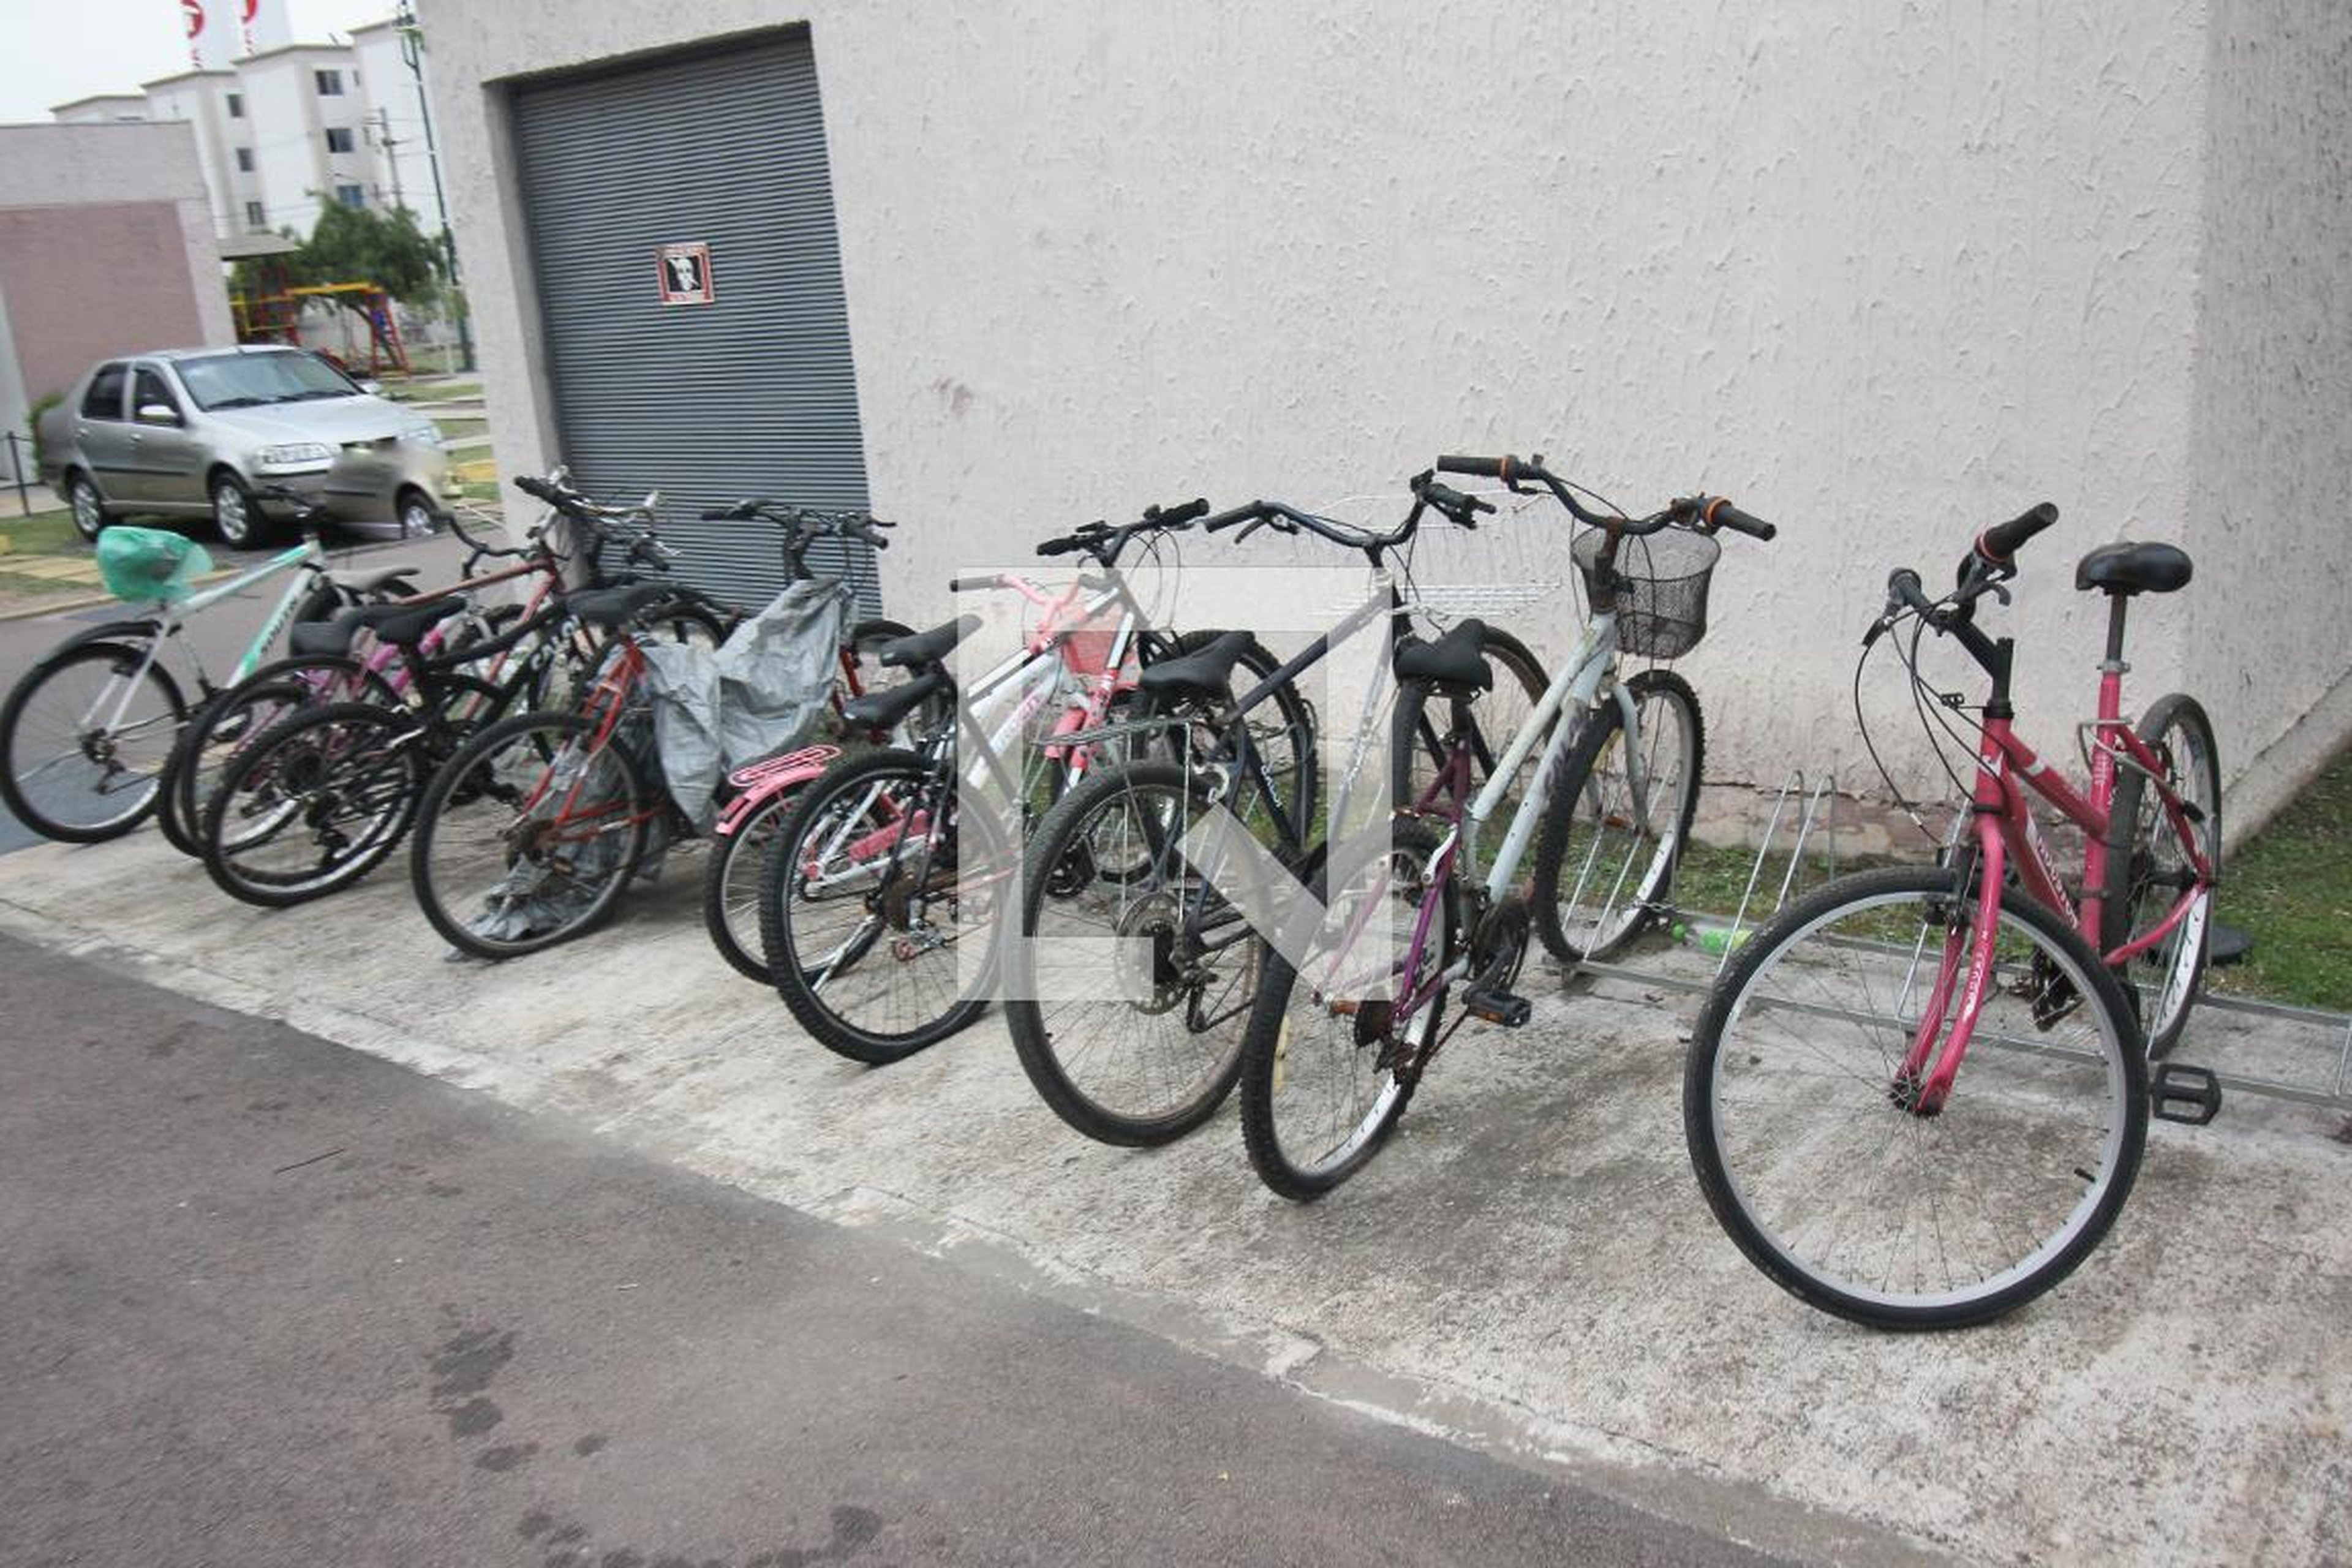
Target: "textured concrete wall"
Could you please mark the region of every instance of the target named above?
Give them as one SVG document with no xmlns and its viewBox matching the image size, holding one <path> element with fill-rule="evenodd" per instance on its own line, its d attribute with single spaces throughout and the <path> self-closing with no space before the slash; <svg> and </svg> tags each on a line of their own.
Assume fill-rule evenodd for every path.
<svg viewBox="0 0 2352 1568">
<path fill-rule="evenodd" d="M 2247 825 L 2268 814 L 2352 732 L 2352 530 L 2347 530 L 2347 473 L 2352 473 L 2352 9 L 2323 0 L 2218 0 L 2207 39 L 2210 107 L 2206 142 L 2206 214 L 2200 268 L 2189 542 L 2200 574 L 2184 605 L 2192 636 L 2189 682 L 2215 719 L 2233 816 Z"/>
<path fill-rule="evenodd" d="M 235 338 L 192 127 L 183 124 L 0 126 L 0 287 L 4 287 L 26 399 L 62 391 L 96 359 L 157 348 L 233 342 Z"/>
<path fill-rule="evenodd" d="M 2207 120 L 2220 36 L 2202 6 L 2059 8 L 2011 0 L 1920 11 L 1801 5 L 1734 20 L 1706 0 L 1580 7 L 1331 0 L 1307 12 L 1223 3 L 1102 12 L 1062 0 L 1020 0 L 981 12 L 811 0 L 874 499 L 908 523 L 883 565 L 894 611 L 913 620 L 944 608 L 941 581 L 958 562 L 1018 554 L 1047 527 L 1174 496 L 1326 498 L 1395 485 L 1441 450 L 1534 449 L 1635 507 L 1697 488 L 1732 493 L 1784 527 L 1769 551 L 1733 542 L 1717 584 L 1715 636 L 1688 663 L 1707 703 L 1716 775 L 1774 780 L 1790 761 L 1859 763 L 1848 697 L 1853 647 L 1897 563 L 1942 575 L 1978 528 L 2048 498 L 2067 516 L 2035 549 L 2002 626 L 2021 638 L 2021 697 L 2053 753 L 2090 705 L 2101 616 L 2070 587 L 2076 556 L 2119 536 L 2189 541 L 2197 499 L 2240 458 L 2193 462 L 2200 289 L 2221 140 Z M 442 118 L 501 453 L 511 466 L 552 458 L 511 165 L 501 161 L 502 79 L 683 44 L 782 19 L 750 0 L 719 0 L 685 13 L 593 0 L 547 18 L 476 0 L 426 0 Z M 2183 679 L 2191 624 L 2177 602 L 2140 617 L 2136 689 L 2149 696 Z M 1941 782 L 1889 679 L 1873 700 L 1906 788 Z M 2217 562 L 2198 586 L 2219 616 L 2251 602 Z"/>
</svg>

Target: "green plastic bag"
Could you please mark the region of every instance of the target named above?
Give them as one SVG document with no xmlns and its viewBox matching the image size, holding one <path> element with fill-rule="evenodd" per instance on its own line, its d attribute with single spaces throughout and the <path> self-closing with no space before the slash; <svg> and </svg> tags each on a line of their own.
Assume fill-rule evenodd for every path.
<svg viewBox="0 0 2352 1568">
<path fill-rule="evenodd" d="M 96 554 L 102 579 L 109 591 L 120 599 L 133 602 L 177 602 L 190 595 L 194 580 L 213 570 L 213 561 L 203 545 L 173 531 L 118 525 L 102 530 L 96 543 Z"/>
</svg>

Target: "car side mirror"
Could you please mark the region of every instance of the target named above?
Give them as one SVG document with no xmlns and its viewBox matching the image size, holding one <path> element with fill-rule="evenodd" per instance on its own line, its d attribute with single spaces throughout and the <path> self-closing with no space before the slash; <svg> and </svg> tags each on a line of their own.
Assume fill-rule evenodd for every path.
<svg viewBox="0 0 2352 1568">
<path fill-rule="evenodd" d="M 151 403 L 138 406 L 135 417 L 139 424 L 178 426 L 183 421 L 175 409 L 165 404 Z"/>
</svg>

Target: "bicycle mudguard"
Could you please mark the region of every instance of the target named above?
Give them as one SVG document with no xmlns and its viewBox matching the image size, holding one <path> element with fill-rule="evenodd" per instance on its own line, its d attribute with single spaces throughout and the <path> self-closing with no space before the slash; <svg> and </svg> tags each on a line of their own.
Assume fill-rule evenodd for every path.
<svg viewBox="0 0 2352 1568">
<path fill-rule="evenodd" d="M 42 655 L 40 662 L 45 662 L 59 655 L 92 643 L 119 641 L 127 639 L 150 640 L 161 635 L 163 628 L 160 619 L 109 622 L 77 632 Z"/>
<path fill-rule="evenodd" d="M 840 747 L 828 744 L 817 744 L 740 767 L 728 774 L 726 782 L 737 793 L 720 811 L 712 830 L 716 837 L 730 837 L 740 824 L 764 804 L 782 794 L 790 793 L 824 773 L 843 754 Z"/>
</svg>

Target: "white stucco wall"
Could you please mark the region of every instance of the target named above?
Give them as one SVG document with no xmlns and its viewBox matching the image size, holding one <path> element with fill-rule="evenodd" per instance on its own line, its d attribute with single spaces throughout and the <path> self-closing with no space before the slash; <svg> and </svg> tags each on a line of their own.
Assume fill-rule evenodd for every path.
<svg viewBox="0 0 2352 1568">
<path fill-rule="evenodd" d="M 2246 459 L 2229 442 L 2200 462 L 2198 328 L 2221 308 L 2200 282 L 2216 196 L 2208 84 L 2231 7 L 2053 7 L 2016 0 L 1915 9 L 1800 4 L 1738 16 L 1706 0 L 1590 5 L 1339 0 L 1311 12 L 1227 3 L 1102 9 L 1062 0 L 1016 0 L 983 10 L 808 0 L 829 142 L 874 505 L 906 522 L 883 566 L 893 612 L 915 620 L 945 608 L 944 579 L 958 562 L 1017 555 L 1047 527 L 1174 497 L 1318 499 L 1393 486 L 1440 451 L 1537 450 L 1633 506 L 1701 489 L 1730 493 L 1784 529 L 1769 551 L 1730 541 L 1709 642 L 1687 664 L 1707 701 L 1714 775 L 1775 780 L 1790 759 L 1859 764 L 1848 696 L 1853 646 L 1896 563 L 1943 574 L 1979 527 L 2050 498 L 2067 516 L 2035 549 L 2004 626 L 2021 639 L 2020 700 L 2053 753 L 2089 707 L 2101 616 L 2070 584 L 2075 557 L 2117 536 L 2196 541 L 2189 518 Z M 751 0 L 668 9 L 588 0 L 549 16 L 476 0 L 425 0 L 439 118 L 502 460 L 518 469 L 554 458 L 498 81 L 787 20 Z M 2148 697 L 2183 678 L 2192 622 L 2177 602 L 2139 616 L 2134 689 Z M 2243 616 L 2249 594 L 2215 562 L 2192 594 L 2205 616 Z M 1911 786 L 1937 775 L 1892 718 L 1884 731 Z M 2340 381 L 2311 417 L 2344 419 Z M 1530 545 L 1493 543 L 1515 570 Z"/>
<path fill-rule="evenodd" d="M 2204 223 L 2197 311 L 2196 402 L 2189 447 L 2191 475 L 2188 542 L 2200 573 L 2186 605 L 2192 636 L 2189 682 L 2215 719 L 2235 816 L 2247 823 L 2267 815 L 2352 731 L 2352 529 L 2347 521 L 2347 475 L 2352 473 L 2352 7 L 2217 0 L 2208 37 L 2210 96 Z"/>
</svg>

